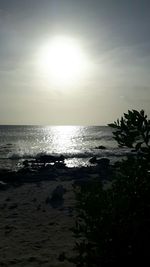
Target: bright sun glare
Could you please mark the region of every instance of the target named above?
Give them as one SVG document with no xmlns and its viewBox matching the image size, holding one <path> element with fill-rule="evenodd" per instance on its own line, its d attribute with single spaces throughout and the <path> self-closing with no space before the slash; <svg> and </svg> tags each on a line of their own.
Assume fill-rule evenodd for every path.
<svg viewBox="0 0 150 267">
<path fill-rule="evenodd" d="M 59 85 L 63 84 L 68 85 L 66 84 L 71 84 L 77 80 L 84 76 L 86 68 L 87 68 L 87 60 L 84 53 L 81 48 L 79 44 L 73 39 L 65 37 L 56 37 L 52 39 L 48 42 L 42 47 L 38 57 L 39 59 L 39 63 L 38 64 L 41 72 L 48 77 L 49 80 L 54 83 Z"/>
</svg>

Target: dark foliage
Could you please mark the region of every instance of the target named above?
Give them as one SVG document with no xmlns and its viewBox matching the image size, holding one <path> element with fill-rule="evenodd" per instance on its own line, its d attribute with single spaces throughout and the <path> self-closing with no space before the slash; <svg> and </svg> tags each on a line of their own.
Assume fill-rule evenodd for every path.
<svg viewBox="0 0 150 267">
<path fill-rule="evenodd" d="M 124 117 L 122 117 L 115 122 L 111 124 L 108 125 L 116 130 L 113 132 L 115 140 L 117 141 L 120 146 L 126 146 L 130 148 L 135 148 L 136 151 L 140 151 L 139 150 L 145 154 L 146 153 L 150 153 L 150 120 L 147 119 L 147 114 L 146 116 L 144 110 L 141 110 L 139 113 L 136 109 L 131 111 L 129 109 L 128 113 L 124 113 Z"/>
<path fill-rule="evenodd" d="M 145 115 L 143 111 L 139 112 L 134 110 L 129 112 L 119 121 L 109 125 L 117 130 L 113 133 L 120 146 L 134 147 L 137 153 L 120 162 L 116 163 L 113 168 L 113 175 L 112 180 L 108 187 L 103 187 L 103 185 L 99 180 L 91 181 L 75 189 L 77 200 L 77 216 L 76 225 L 73 231 L 77 239 L 76 248 L 78 255 L 75 259 L 76 266 L 98 267 L 101 266 L 126 266 L 132 264 L 143 264 L 146 260 L 150 263 L 149 255 L 150 251 L 150 171 L 149 173 L 150 165 L 149 161 L 150 155 L 149 144 L 150 134 L 149 136 L 150 126 L 150 122 Z"/>
</svg>

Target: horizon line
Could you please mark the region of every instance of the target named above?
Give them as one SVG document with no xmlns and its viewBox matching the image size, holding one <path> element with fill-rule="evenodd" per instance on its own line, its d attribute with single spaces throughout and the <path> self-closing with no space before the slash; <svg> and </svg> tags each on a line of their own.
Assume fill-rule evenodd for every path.
<svg viewBox="0 0 150 267">
<path fill-rule="evenodd" d="M 72 127 L 70 126 L 75 127 L 104 127 L 108 126 L 108 124 L 104 125 L 105 124 L 101 125 L 93 124 L 87 125 L 89 124 L 84 125 L 78 124 L 55 124 L 57 125 L 53 124 L 0 124 L 0 126 L 32 126 L 47 127 L 47 126 L 54 127 Z"/>
</svg>

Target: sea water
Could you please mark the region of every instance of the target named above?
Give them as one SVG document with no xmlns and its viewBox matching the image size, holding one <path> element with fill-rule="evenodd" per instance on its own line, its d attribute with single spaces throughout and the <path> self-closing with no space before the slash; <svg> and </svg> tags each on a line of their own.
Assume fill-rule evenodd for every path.
<svg viewBox="0 0 150 267">
<path fill-rule="evenodd" d="M 0 125 L 0 168 L 11 169 L 16 169 L 21 167 L 23 160 L 28 159 L 32 159 L 36 158 L 39 154 L 58 155 L 64 155 L 65 159 L 65 162 L 68 167 L 83 166 L 89 165 L 89 159 L 94 156 L 96 156 L 100 158 L 105 157 L 109 158 L 113 162 L 119 157 L 121 157 L 127 153 L 127 149 L 122 148 L 118 148 L 117 142 L 113 139 L 112 129 L 106 126 L 47 126 L 4 126 Z M 106 149 L 97 149 L 101 145 L 106 147 Z"/>
</svg>

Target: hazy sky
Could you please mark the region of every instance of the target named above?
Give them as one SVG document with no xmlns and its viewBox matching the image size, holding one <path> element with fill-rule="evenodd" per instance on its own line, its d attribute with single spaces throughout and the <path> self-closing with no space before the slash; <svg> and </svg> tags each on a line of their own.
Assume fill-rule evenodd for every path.
<svg viewBox="0 0 150 267">
<path fill-rule="evenodd" d="M 0 124 L 62 124 L 93 125 L 106 124 L 114 120 L 129 109 L 139 109 L 144 108 L 150 116 L 150 0 L 140 0 L 142 1 L 134 0 L 0 0 Z M 37 63 L 38 54 L 51 37 L 60 35 L 75 39 L 80 45 L 84 54 L 87 56 L 89 67 L 87 72 L 81 80 L 75 80 L 74 83 L 64 86 L 52 84 L 44 75 Z"/>
</svg>

